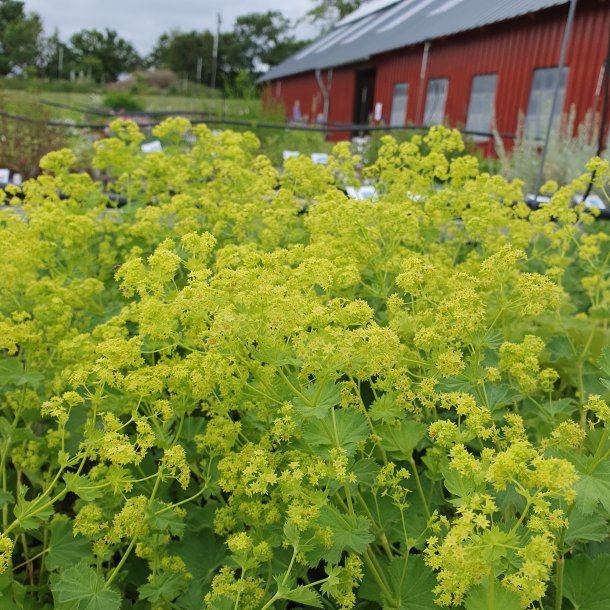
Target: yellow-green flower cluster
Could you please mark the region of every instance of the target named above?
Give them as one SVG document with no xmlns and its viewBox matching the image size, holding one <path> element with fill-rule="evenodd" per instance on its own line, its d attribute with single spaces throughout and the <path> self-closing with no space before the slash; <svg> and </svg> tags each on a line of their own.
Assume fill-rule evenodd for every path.
<svg viewBox="0 0 610 610">
<path fill-rule="evenodd" d="M 93 167 L 104 175 L 104 183 L 74 170 L 74 154 L 60 150 L 41 161 L 42 175 L 24 186 L 22 201 L 8 188 L 9 208 L 0 217 L 0 364 L 1 508 L 0 566 L 15 583 L 3 589 L 9 605 L 19 607 L 26 589 L 33 605 L 61 605 L 75 569 L 102 598 L 160 609 L 206 604 L 210 609 L 255 610 L 301 606 L 396 608 L 415 599 L 422 607 L 475 605 L 481 592 L 545 608 L 561 597 L 561 571 L 573 554 L 589 559 L 590 541 L 604 538 L 608 507 L 601 483 L 608 456 L 609 239 L 584 206 L 572 198 L 587 185 L 586 176 L 569 186 L 546 185 L 552 200 L 533 212 L 523 201 L 522 185 L 482 171 L 457 132 L 439 126 L 401 142 L 383 135 L 376 160 L 365 168 L 346 142 L 336 146 L 325 168 L 302 156 L 276 168 L 260 152 L 254 133 L 216 132 L 175 117 L 154 128 L 164 151 L 145 156 L 139 148 L 144 136 L 133 122 L 113 121 L 110 137 L 96 143 Z M 366 182 L 375 185 L 375 201 L 350 199 L 344 190 Z M 603 193 L 610 171 L 602 160 L 594 160 L 595 186 Z M 120 198 L 121 205 L 106 195 L 105 184 Z M 205 547 L 205 565 L 195 559 Z"/>
</svg>

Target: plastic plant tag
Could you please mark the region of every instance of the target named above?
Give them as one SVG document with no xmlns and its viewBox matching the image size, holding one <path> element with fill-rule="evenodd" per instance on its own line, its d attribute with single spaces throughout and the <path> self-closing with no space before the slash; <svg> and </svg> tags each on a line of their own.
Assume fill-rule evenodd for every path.
<svg viewBox="0 0 610 610">
<path fill-rule="evenodd" d="M 284 150 L 282 153 L 282 157 L 284 161 L 291 158 L 298 158 L 301 152 L 297 151 L 289 150 Z"/>
<path fill-rule="evenodd" d="M 327 165 L 328 161 L 328 154 L 324 153 L 312 153 L 311 155 L 311 159 L 315 164 L 322 165 Z"/>
<path fill-rule="evenodd" d="M 162 146 L 160 140 L 155 140 L 150 142 L 142 144 L 141 147 L 141 151 L 146 154 L 157 152 L 162 152 Z"/>
</svg>

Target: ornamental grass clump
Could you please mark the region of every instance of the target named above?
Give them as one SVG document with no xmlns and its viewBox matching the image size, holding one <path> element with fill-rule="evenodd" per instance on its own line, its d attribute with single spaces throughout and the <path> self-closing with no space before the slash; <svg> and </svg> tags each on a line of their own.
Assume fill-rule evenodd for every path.
<svg viewBox="0 0 610 610">
<path fill-rule="evenodd" d="M 610 460 L 609 239 L 595 213 L 571 202 L 593 173 L 600 189 L 610 179 L 609 163 L 594 159 L 580 179 L 566 187 L 545 186 L 552 200 L 534 212 L 523 203 L 522 183 L 481 172 L 456 132 L 440 127 L 402 144 L 385 136 L 375 163 L 363 169 L 345 142 L 336 146 L 325 168 L 304 157 L 287 160 L 281 173 L 262 155 L 255 135 L 212 131 L 171 118 L 154 129 L 165 150 L 144 156 L 138 149 L 143 136 L 132 122 L 113 122 L 113 137 L 96 143 L 95 167 L 109 177 L 123 207 L 88 175 L 70 171 L 75 157 L 65 149 L 42 159 L 43 175 L 23 185 L 24 199 L 10 186 L 0 218 L 0 275 L 1 485 L 0 588 L 2 609 L 116 610 L 120 608 L 250 610 L 301 608 L 423 610 L 444 607 L 468 610 L 601 609 L 610 607 L 608 523 L 610 508 Z M 376 201 L 348 199 L 346 186 L 375 185 Z"/>
</svg>

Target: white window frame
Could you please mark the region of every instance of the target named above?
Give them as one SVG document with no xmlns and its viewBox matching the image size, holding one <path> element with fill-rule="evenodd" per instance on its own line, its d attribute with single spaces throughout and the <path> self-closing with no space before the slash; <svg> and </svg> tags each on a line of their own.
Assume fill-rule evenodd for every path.
<svg viewBox="0 0 610 610">
<path fill-rule="evenodd" d="M 394 84 L 392 98 L 390 117 L 390 126 L 400 127 L 406 125 L 406 119 L 408 106 L 409 88 L 409 82 L 399 82 Z"/>
<path fill-rule="evenodd" d="M 527 137 L 541 139 L 546 131 L 551 111 L 558 67 L 535 68 L 532 77 L 528 107 L 525 122 L 525 132 Z M 555 113 L 553 119 L 554 127 L 557 128 L 563 112 L 568 76 L 568 67 L 564 67 L 561 73 L 560 84 Z"/>
<path fill-rule="evenodd" d="M 495 100 L 497 85 L 497 73 L 484 74 L 474 75 L 472 82 L 466 124 L 466 131 L 486 133 L 490 132 L 495 111 Z M 490 136 L 479 135 L 474 137 L 485 139 Z"/>
<path fill-rule="evenodd" d="M 435 78 L 428 81 L 423 125 L 430 126 L 444 123 L 445 111 L 449 85 L 449 78 Z"/>
</svg>

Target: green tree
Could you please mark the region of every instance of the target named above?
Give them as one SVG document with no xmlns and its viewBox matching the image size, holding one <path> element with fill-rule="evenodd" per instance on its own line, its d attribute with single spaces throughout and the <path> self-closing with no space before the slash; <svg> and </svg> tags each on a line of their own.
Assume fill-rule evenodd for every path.
<svg viewBox="0 0 610 610">
<path fill-rule="evenodd" d="M 73 35 L 70 40 L 76 69 L 81 70 L 88 74 L 98 82 L 114 81 L 121 72 L 134 70 L 142 64 L 142 60 L 132 45 L 121 37 L 113 30 L 107 29 L 103 32 L 96 30 L 83 30 Z"/>
<path fill-rule="evenodd" d="M 265 13 L 250 13 L 237 18 L 231 31 L 221 33 L 219 41 L 217 83 L 227 90 L 236 91 L 251 90 L 258 75 L 265 71 L 267 67 L 276 65 L 305 45 L 308 41 L 296 41 L 292 33 L 293 25 L 278 11 L 269 11 Z M 147 64 L 160 68 L 168 68 L 182 76 L 196 81 L 198 63 L 201 57 L 202 65 L 202 82 L 209 83 L 211 79 L 213 60 L 214 34 L 207 30 L 202 32 L 191 31 L 185 32 L 174 31 L 161 35 L 147 60 Z"/>
<path fill-rule="evenodd" d="M 42 24 L 39 16 L 33 13 L 26 14 L 24 10 L 24 2 L 13 0 L 0 0 L 0 74 L 5 75 L 16 69 L 23 70 L 36 66 L 42 34 Z"/>
<path fill-rule="evenodd" d="M 312 23 L 322 26 L 322 29 L 327 29 L 333 26 L 339 20 L 354 11 L 362 4 L 363 0 L 313 0 L 314 6 L 310 9 L 306 15 L 306 19 Z"/>
<path fill-rule="evenodd" d="M 265 13 L 252 13 L 241 16 L 236 19 L 234 27 L 234 35 L 243 48 L 244 54 L 254 71 L 258 70 L 262 65 L 275 66 L 306 44 L 306 41 L 297 41 L 292 34 L 292 24 L 278 11 L 269 11 Z"/>
<path fill-rule="evenodd" d="M 61 41 L 57 29 L 52 35 L 43 38 L 40 48 L 38 62 L 39 70 L 42 75 L 52 79 L 61 78 L 68 78 L 71 70 L 78 69 L 76 54 L 70 45 Z M 60 52 L 61 54 L 61 71 L 60 68 Z"/>
<path fill-rule="evenodd" d="M 293 27 L 290 22 L 278 11 L 269 11 L 265 13 L 252 13 L 241 16 L 236 19 L 233 30 L 222 35 L 220 41 L 219 50 L 220 70 L 226 83 L 233 86 L 239 74 L 242 81 L 244 72 L 249 73 L 254 80 L 270 66 L 276 65 L 304 46 L 309 41 L 297 41 L 292 33 Z"/>
<path fill-rule="evenodd" d="M 172 31 L 161 35 L 147 61 L 149 65 L 159 68 L 166 68 L 170 69 L 180 76 L 193 80 L 197 80 L 198 72 L 198 62 L 202 62 L 201 80 L 206 84 L 210 80 L 212 68 L 212 59 L 214 35 L 207 30 L 202 32 L 193 31 L 187 32 Z"/>
</svg>

